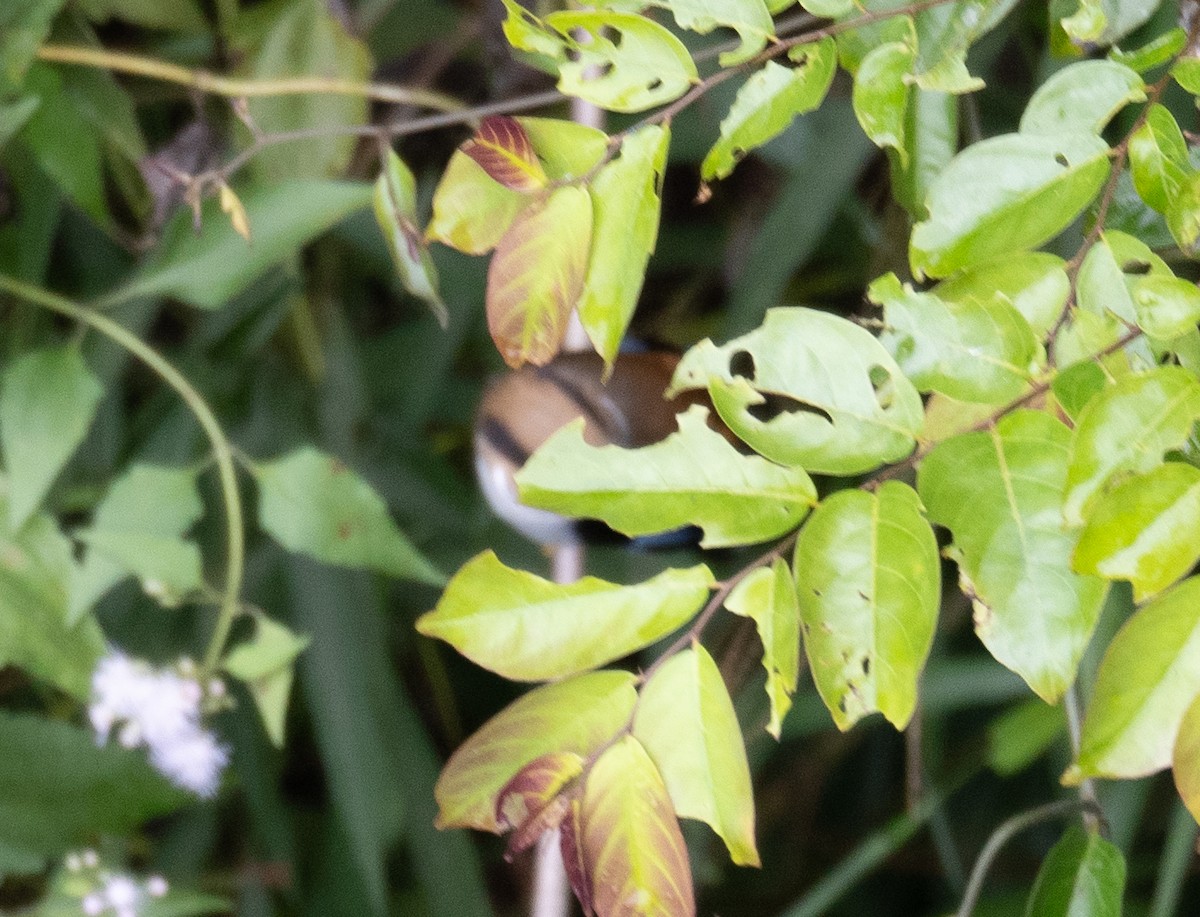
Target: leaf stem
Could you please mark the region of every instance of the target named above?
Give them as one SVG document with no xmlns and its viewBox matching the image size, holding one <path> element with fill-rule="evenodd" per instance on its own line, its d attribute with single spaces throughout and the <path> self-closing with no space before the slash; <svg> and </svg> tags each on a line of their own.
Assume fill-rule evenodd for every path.
<svg viewBox="0 0 1200 917">
<path fill-rule="evenodd" d="M 380 102 L 416 106 L 444 112 L 463 111 L 467 104 L 448 95 L 426 88 L 308 76 L 265 79 L 252 79 L 225 77 L 202 69 L 192 69 L 155 58 L 104 49 L 67 45 L 45 44 L 38 48 L 37 57 L 43 61 L 90 67 L 139 76 L 188 87 L 204 93 L 231 98 L 247 98 L 310 94 L 343 95 L 361 97 Z"/>
<path fill-rule="evenodd" d="M 988 872 L 1004 844 L 1018 833 L 1035 825 L 1063 817 L 1081 808 L 1086 810 L 1092 808 L 1092 804 L 1078 799 L 1068 799 L 1046 804 L 1011 817 L 999 825 L 991 835 L 981 851 L 972 870 L 966 891 L 955 917 L 970 917 L 976 905 Z"/>
<path fill-rule="evenodd" d="M 227 552 L 226 579 L 217 620 L 203 662 L 204 672 L 211 673 L 215 670 L 237 613 L 244 570 L 245 552 L 242 503 L 238 488 L 232 447 L 208 403 L 183 375 L 155 349 L 114 320 L 52 292 L 0 274 L 0 289 L 24 301 L 85 324 L 116 343 L 141 361 L 177 392 L 201 426 L 210 442 L 219 476 L 227 523 Z"/>
</svg>

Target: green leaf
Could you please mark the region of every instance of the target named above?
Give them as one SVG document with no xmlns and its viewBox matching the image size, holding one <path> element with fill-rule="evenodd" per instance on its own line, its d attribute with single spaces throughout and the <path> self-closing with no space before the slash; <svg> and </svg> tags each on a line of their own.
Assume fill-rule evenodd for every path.
<svg viewBox="0 0 1200 917">
<path fill-rule="evenodd" d="M 915 710 L 918 680 L 933 641 L 940 598 L 940 567 L 936 540 L 912 488 L 900 482 L 885 482 L 875 494 L 849 489 L 832 495 L 819 506 L 801 532 L 795 550 L 794 564 L 805 647 L 816 686 L 839 729 L 845 731 L 865 715 L 878 711 L 899 729 L 904 729 Z"/>
<path fill-rule="evenodd" d="M 164 231 L 162 243 L 130 283 L 117 292 L 123 300 L 146 296 L 170 295 L 202 308 L 218 309 L 274 265 L 298 253 L 302 247 L 353 212 L 370 205 L 373 191 L 370 185 L 345 182 L 321 181 L 297 181 L 252 187 L 239 193 L 253 234 L 253 244 L 247 244 L 220 212 L 216 201 L 209 201 L 204 208 L 203 229 L 198 235 L 194 232 L 191 214 L 182 209 Z"/>
<path fill-rule="evenodd" d="M 695 66 L 685 46 L 670 31 L 650 20 L 632 13 L 605 11 L 557 11 L 539 20 L 513 0 L 504 0 L 508 15 L 504 25 L 505 35 L 515 48 L 535 54 L 556 64 L 559 72 L 558 89 L 565 94 L 575 96 L 612 111 L 635 112 L 674 100 L 699 79 Z"/>
<path fill-rule="evenodd" d="M 1031 698 L 1025 702 L 1006 711 L 989 723 L 987 731 L 987 756 L 989 767 L 1002 777 L 1018 775 L 1040 757 L 1066 732 L 1066 720 L 1060 708 L 1047 705 L 1037 698 Z"/>
<path fill-rule="evenodd" d="M 936 446 L 919 467 L 918 492 L 931 520 L 950 529 L 954 542 L 948 553 L 959 565 L 963 590 L 973 601 L 976 633 L 995 658 L 1027 681 L 1034 692 L 1051 704 L 1072 684 L 1077 667 L 1100 612 L 1107 588 L 1103 580 L 1074 573 L 1068 566 L 1078 535 L 1063 528 L 1060 511 L 1066 479 L 1071 432 L 1048 414 L 1025 410 L 1004 416 L 990 431 L 959 435 Z"/>
<path fill-rule="evenodd" d="M 586 671 L 638 650 L 671 633 L 696 614 L 712 586 L 712 575 L 704 564 L 684 570 L 669 569 L 640 585 L 620 586 L 590 576 L 564 586 L 503 565 L 489 549 L 466 563 L 450 581 L 436 608 L 416 621 L 419 633 L 444 640 L 478 664 L 512 680 L 535 681 L 554 679 Z"/>
<path fill-rule="evenodd" d="M 0 11 L 0 94 L 6 94 L 21 88 L 26 72 L 35 58 L 37 49 L 48 36 L 54 19 L 67 0 L 29 0 L 29 2 L 4 4 Z"/>
<path fill-rule="evenodd" d="M 978 304 L 987 307 L 1000 303 L 1011 305 L 1024 316 L 1038 339 L 1045 337 L 1058 320 L 1071 289 L 1063 259 L 1053 254 L 1041 252 L 1026 252 L 984 263 L 955 274 L 936 286 L 932 292 L 941 299 L 966 305 Z"/>
<path fill-rule="evenodd" d="M 1112 382 L 1111 378 L 1097 362 L 1085 361 L 1067 367 L 1056 374 L 1052 381 L 1052 393 L 1060 408 L 1073 423 L 1077 422 L 1080 414 L 1090 401 Z"/>
<path fill-rule="evenodd" d="M 1017 396 L 1028 384 L 1031 368 L 1038 350 L 1038 342 L 1023 315 L 1013 306 L 999 299 L 987 304 L 946 300 L 935 293 L 919 293 L 890 273 L 874 281 L 868 289 L 868 298 L 884 307 L 884 330 L 880 340 L 915 386 L 922 391 L 936 390 L 962 401 L 1004 403 Z"/>
<path fill-rule="evenodd" d="M 959 94 L 976 91 L 984 87 L 983 81 L 970 75 L 966 67 L 966 56 L 970 48 L 981 36 L 995 27 L 1016 5 L 1015 0 L 957 0 L 957 2 L 936 5 L 922 10 L 915 17 L 917 58 L 913 82 L 923 90 Z"/>
<path fill-rule="evenodd" d="M 604 132 L 593 127 L 553 118 L 519 117 L 515 119 L 527 134 L 549 178 L 557 182 L 568 182 L 586 176 L 598 165 L 608 151 L 609 139 Z"/>
<path fill-rule="evenodd" d="M 1134 285 L 1132 296 L 1137 315 L 1137 324 L 1149 335 L 1160 340 L 1172 340 L 1194 331 L 1200 318 L 1200 292 L 1195 283 L 1170 275 L 1150 275 L 1139 278 Z"/>
<path fill-rule="evenodd" d="M 1167 212 L 1171 202 L 1180 192 L 1186 183 L 1189 170 L 1187 146 L 1180 128 L 1170 111 L 1160 104 L 1155 103 L 1147 109 L 1144 123 L 1130 136 L 1128 150 L 1132 179 L 1138 194 L 1150 207 L 1161 213 Z"/>
<path fill-rule="evenodd" d="M 1176 738 L 1185 713 L 1200 691 L 1200 668 L 1194 663 L 1200 650 L 1200 578 L 1192 577 L 1143 607 L 1121 627 L 1106 651 L 1099 668 L 1084 722 L 1078 759 L 1063 777 L 1064 783 L 1073 784 L 1088 777 L 1137 778 L 1170 766 Z"/>
<path fill-rule="evenodd" d="M 1142 74 L 1172 61 L 1187 44 L 1187 33 L 1184 29 L 1176 27 L 1161 34 L 1135 49 L 1127 52 L 1113 46 L 1109 52 L 1109 58 Z"/>
<path fill-rule="evenodd" d="M 302 553 L 326 563 L 354 568 L 375 570 L 395 577 L 439 585 L 445 577 L 423 557 L 389 517 L 386 505 L 368 483 L 338 460 L 306 445 L 276 460 L 259 465 L 255 470 L 260 492 L 259 518 L 260 526 L 288 550 Z"/>
<path fill-rule="evenodd" d="M 1174 746 L 1172 764 L 1174 782 L 1181 798 L 1194 818 L 1200 823 L 1200 695 L 1198 695 L 1185 712 Z"/>
<path fill-rule="evenodd" d="M 71 569 L 68 626 L 75 624 L 105 593 L 128 575 L 138 575 L 146 591 L 169 598 L 177 598 L 200 585 L 200 556 L 196 546 L 182 540 L 182 535 L 203 515 L 203 506 L 196 489 L 195 469 L 136 464 L 113 482 L 104 498 L 96 508 L 91 525 L 74 533 L 91 547 L 80 564 Z"/>
<path fill-rule="evenodd" d="M 1077 13 L 1070 20 L 1064 19 L 1061 24 L 1076 44 L 1086 47 L 1090 45 L 1104 46 L 1113 44 L 1145 23 L 1161 4 L 1161 0 L 1080 0 Z"/>
<path fill-rule="evenodd" d="M 770 13 L 762 0 L 647 0 L 602 0 L 597 5 L 607 8 L 637 12 L 649 6 L 670 10 L 679 28 L 706 35 L 718 27 L 732 28 L 738 35 L 741 42 L 736 49 L 722 53 L 717 60 L 722 67 L 729 67 L 746 62 L 763 50 L 768 40 L 774 37 L 774 29 Z"/>
<path fill-rule="evenodd" d="M 1126 870 L 1124 858 L 1116 846 L 1095 832 L 1085 832 L 1079 825 L 1072 825 L 1048 854 L 1040 869 L 1028 902 L 1026 917 L 1074 917 L 1079 914 L 1091 917 L 1121 917 Z"/>
<path fill-rule="evenodd" d="M 928 200 L 929 219 L 914 227 L 910 248 L 911 265 L 918 278 L 929 276 L 941 277 L 996 257 L 1037 247 L 1065 229 L 1098 193 L 1109 175 L 1108 146 L 1096 135 L 1079 131 L 1054 135 L 1010 134 L 991 138 L 972 145 L 955 157 L 932 184 Z"/>
<path fill-rule="evenodd" d="M 1188 174 L 1176 196 L 1168 201 L 1168 207 L 1165 214 L 1168 228 L 1172 236 L 1183 252 L 1190 256 L 1195 255 L 1200 245 L 1200 171 Z"/>
<path fill-rule="evenodd" d="M 1127 105 L 1145 100 L 1145 85 L 1137 72 L 1119 63 L 1108 60 L 1088 60 L 1071 64 L 1056 72 L 1034 92 L 1022 115 L 1019 128 L 1020 133 L 1055 137 L 1075 133 L 1100 133 L 1117 113 Z"/>
<path fill-rule="evenodd" d="M 489 330 L 500 355 L 515 369 L 528 362 L 543 366 L 559 352 L 570 314 L 583 292 L 592 234 L 592 200 L 584 188 L 568 184 L 552 191 L 549 196 L 522 211 L 499 241 L 488 271 L 486 306 Z"/>
<path fill-rule="evenodd" d="M 136 831 L 143 822 L 176 809 L 187 802 L 186 795 L 173 787 L 150 767 L 144 755 L 112 744 L 99 748 L 89 731 L 43 717 L 0 711 L 0 794 L 0 846 L 43 860 L 60 857 L 72 848 L 91 842 L 97 834 L 124 836 Z"/>
<path fill-rule="evenodd" d="M 800 468 L 784 468 L 756 456 L 743 456 L 721 435 L 707 426 L 708 410 L 696 404 L 678 416 L 679 430 L 657 444 L 629 451 L 614 445 L 595 447 L 586 443 L 582 417 L 562 429 L 541 447 L 516 476 L 523 503 L 567 515 L 599 519 L 629 537 L 668 531 L 691 524 L 704 529 L 703 547 L 711 548 L 753 543 L 776 538 L 796 527 L 816 502 L 816 490 L 807 474 Z"/>
<path fill-rule="evenodd" d="M 1162 591 L 1184 576 L 1200 558 L 1200 469 L 1181 463 L 1167 463 L 1146 473 L 1132 477 L 1101 496 L 1096 502 L 1075 551 L 1074 566 L 1077 571 L 1112 579 L 1126 579 L 1133 583 L 1135 601 L 1139 602 Z"/>
<path fill-rule="evenodd" d="M 897 42 L 878 46 L 864 58 L 855 76 L 852 96 L 854 111 L 864 131 L 876 146 L 894 150 L 902 166 L 907 163 L 906 129 L 907 111 L 912 91 L 905 79 L 911 72 L 915 58 L 915 52 L 910 44 Z"/>
<path fill-rule="evenodd" d="M 227 654 L 222 664 L 225 671 L 246 683 L 264 724 L 268 737 L 277 748 L 283 748 L 287 707 L 294 674 L 294 661 L 308 647 L 309 637 L 296 635 L 288 628 L 263 615 L 254 617 L 255 631 L 251 639 L 237 646 Z"/>
<path fill-rule="evenodd" d="M 40 99 L 33 95 L 27 95 L 16 99 L 10 102 L 0 100 L 0 152 L 11 138 L 21 130 L 40 105 Z"/>
<path fill-rule="evenodd" d="M 483 254 L 494 248 L 520 212 L 532 202 L 528 196 L 505 187 L 495 181 L 472 159 L 459 150 L 451 156 L 434 194 L 432 218 L 426 232 L 427 238 L 441 242 L 468 254 Z"/>
<path fill-rule="evenodd" d="M 588 186 L 593 212 L 592 240 L 583 292 L 578 304 L 579 318 L 597 351 L 610 367 L 616 356 L 641 292 L 647 262 L 656 245 L 661 207 L 661 184 L 665 172 L 670 136 L 669 127 L 650 125 L 635 132 L 624 139 L 618 157 L 604 166 Z"/>
<path fill-rule="evenodd" d="M 1178 367 L 1163 367 L 1152 371 L 1124 377 L 1096 397 L 1081 414 L 1072 443 L 1070 464 L 1067 476 L 1063 514 L 1069 526 L 1084 524 L 1092 503 L 1115 473 L 1145 472 L 1161 465 L 1165 451 L 1183 446 L 1200 412 L 1200 383 L 1187 371 Z"/>
<path fill-rule="evenodd" d="M 1170 74 L 1179 85 L 1188 92 L 1194 95 L 1200 95 L 1200 59 L 1190 56 L 1183 56 L 1176 61 L 1171 69 Z"/>
<path fill-rule="evenodd" d="M 754 805 L 749 767 L 734 707 L 716 663 L 701 645 L 696 644 L 668 659 L 641 689 L 631 734 L 640 741 L 662 775 L 677 815 L 706 822 L 723 839 L 735 864 L 760 866 L 754 835 Z"/>
<path fill-rule="evenodd" d="M 499 834 L 496 807 L 500 790 L 528 763 L 553 752 L 569 752 L 587 758 L 600 749 L 627 725 L 637 700 L 634 674 L 621 671 L 599 671 L 536 688 L 504 708 L 463 743 L 446 764 L 434 790 L 440 809 L 437 823 L 439 828 L 468 827 Z"/>
<path fill-rule="evenodd" d="M 35 513 L 17 532 L 7 525 L 7 482 L 0 477 L 0 667 L 15 665 L 80 699 L 89 697 L 92 669 L 104 651 L 103 637 L 95 619 L 88 615 L 71 627 L 67 622 L 67 588 L 73 563 L 71 546 L 50 517 Z"/>
<path fill-rule="evenodd" d="M 1187 313 L 1187 293 L 1181 293 L 1169 283 L 1174 277 L 1169 267 L 1141 240 L 1117 231 L 1103 232 L 1088 252 L 1076 278 L 1076 300 L 1079 308 L 1073 311 L 1065 333 L 1055 341 L 1055 352 L 1061 365 L 1068 365 L 1075 360 L 1088 358 L 1116 341 L 1131 326 L 1146 321 L 1149 326 L 1174 336 L 1179 334 L 1176 316 Z M 1148 341 L 1136 340 L 1127 345 L 1126 352 L 1137 356 L 1146 367 L 1157 365 L 1158 361 Z M 1089 312 L 1103 320 L 1099 322 L 1091 321 L 1080 312 Z M 1146 292 L 1138 295 L 1139 286 L 1146 281 L 1151 282 Z"/>
<path fill-rule="evenodd" d="M 44 348 L 24 355 L 7 367 L 0 382 L 0 445 L 8 478 L 9 525 L 17 531 L 39 506 L 63 467 L 80 445 L 90 427 L 104 390 L 85 362 L 77 346 L 65 345 Z"/>
<path fill-rule="evenodd" d="M 320 129 L 323 133 L 318 137 L 285 144 L 276 144 L 258 152 L 252 162 L 257 177 L 266 185 L 292 179 L 323 179 L 343 175 L 357 140 L 342 129 L 360 125 L 368 120 L 368 101 L 363 95 L 324 93 L 304 93 L 248 99 L 249 112 L 259 130 L 269 134 Z M 367 82 L 373 65 L 365 45 L 346 31 L 345 27 L 321 0 L 292 0 L 272 19 L 270 29 L 248 65 L 251 77 L 263 80 L 314 75 L 352 82 Z"/>
<path fill-rule="evenodd" d="M 588 772 L 574 830 L 570 831 L 584 866 L 591 905 L 598 917 L 618 917 L 636 914 L 694 917 L 695 909 L 690 868 L 687 851 L 663 780 L 645 749 L 634 737 L 626 735 L 602 753 Z"/>
<path fill-rule="evenodd" d="M 723 178 L 730 174 L 743 156 L 782 133 L 796 117 L 817 108 L 824 98 L 831 84 L 837 66 L 836 47 L 832 39 L 826 38 L 818 42 L 798 46 L 788 53 L 798 66 L 791 68 L 769 61 L 742 85 L 720 127 L 720 136 L 701 163 L 701 176 L 706 181 Z"/>
<path fill-rule="evenodd" d="M 417 223 L 415 178 L 404 162 L 389 147 L 384 166 L 374 187 L 374 212 L 403 285 L 408 292 L 427 303 L 443 329 L 448 326 L 449 313 L 439 294 L 437 271 Z"/>
<path fill-rule="evenodd" d="M 797 591 L 789 566 L 782 558 L 776 558 L 770 569 L 758 569 L 741 581 L 726 600 L 725 606 L 731 613 L 754 619 L 763 649 L 762 661 L 767 677 L 765 688 L 770 706 L 770 717 L 766 730 L 779 740 L 783 720 L 791 706 L 799 675 L 800 626 Z"/>
<path fill-rule="evenodd" d="M 706 387 L 722 419 L 737 436 L 768 458 L 780 463 L 799 465 L 814 473 L 855 474 L 904 457 L 911 451 L 924 418 L 919 394 L 879 342 L 866 330 L 842 318 L 802 307 L 769 309 L 761 327 L 719 348 L 708 339 L 693 347 L 679 363 L 670 392 Z"/>
<path fill-rule="evenodd" d="M 959 123 L 958 101 L 954 95 L 917 88 L 911 93 L 907 107 L 903 135 L 905 139 L 903 157 L 897 150 L 888 153 L 894 196 L 916 221 L 928 216 L 925 204 L 931 184 L 953 157 L 958 149 Z"/>
</svg>

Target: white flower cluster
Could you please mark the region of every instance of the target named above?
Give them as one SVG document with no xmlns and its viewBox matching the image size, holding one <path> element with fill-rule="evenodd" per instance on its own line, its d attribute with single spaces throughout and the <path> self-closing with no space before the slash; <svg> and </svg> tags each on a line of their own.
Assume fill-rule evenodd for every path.
<svg viewBox="0 0 1200 917">
<path fill-rule="evenodd" d="M 92 677 L 92 695 L 89 717 L 99 744 L 104 744 L 114 730 L 119 743 L 126 748 L 147 747 L 151 764 L 176 785 L 206 798 L 214 796 L 229 755 L 228 750 L 202 725 L 203 701 L 224 695 L 224 684 L 215 678 L 202 687 L 194 662 L 184 659 L 174 668 L 154 669 L 144 662 L 131 659 L 114 648 L 97 664 Z"/>
<path fill-rule="evenodd" d="M 85 917 L 100 917 L 111 914 L 115 917 L 137 917 L 147 900 L 164 897 L 168 890 L 168 884 L 162 876 L 151 876 L 143 883 L 128 875 L 110 872 L 100 868 L 99 857 L 93 849 L 67 855 L 65 862 L 67 870 L 83 879 L 88 890 L 82 895 L 80 906 Z"/>
</svg>

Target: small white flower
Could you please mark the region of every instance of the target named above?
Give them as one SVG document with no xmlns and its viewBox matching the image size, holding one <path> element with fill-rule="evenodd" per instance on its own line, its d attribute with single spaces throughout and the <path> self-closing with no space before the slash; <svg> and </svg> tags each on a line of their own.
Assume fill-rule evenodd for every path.
<svg viewBox="0 0 1200 917">
<path fill-rule="evenodd" d="M 218 742 L 211 733 L 198 727 L 188 732 L 177 734 L 171 741 L 152 745 L 150 749 L 150 759 L 153 766 L 179 786 L 189 790 L 204 798 L 212 798 L 218 789 L 221 773 L 228 762 L 228 750 Z"/>
<path fill-rule="evenodd" d="M 113 650 L 97 664 L 92 677 L 92 700 L 88 714 L 100 744 L 106 743 L 115 728 L 117 741 L 127 749 L 145 745 L 152 765 L 177 785 L 205 797 L 213 797 L 219 785 L 221 772 L 228 762 L 228 751 L 202 725 L 202 709 L 206 689 L 199 683 L 200 672 L 191 660 L 184 659 L 173 669 L 155 670 L 143 662 L 131 660 L 119 651 Z M 210 689 L 211 696 L 223 694 L 223 685 L 215 678 Z"/>
<path fill-rule="evenodd" d="M 106 880 L 104 892 L 108 905 L 119 912 L 135 909 L 143 895 L 140 885 L 127 875 L 113 875 Z"/>
<path fill-rule="evenodd" d="M 106 902 L 104 896 L 98 892 L 92 892 L 83 898 L 81 904 L 81 908 L 84 914 L 88 917 L 98 917 L 106 908 Z"/>
<path fill-rule="evenodd" d="M 88 849 L 83 852 L 82 859 L 84 867 L 93 868 L 98 867 L 99 861 L 99 857 L 97 852 L 92 849 Z"/>
<path fill-rule="evenodd" d="M 168 881 L 160 875 L 153 875 L 148 878 L 146 884 L 146 891 L 151 897 L 160 898 L 166 895 L 169 889 Z"/>
</svg>

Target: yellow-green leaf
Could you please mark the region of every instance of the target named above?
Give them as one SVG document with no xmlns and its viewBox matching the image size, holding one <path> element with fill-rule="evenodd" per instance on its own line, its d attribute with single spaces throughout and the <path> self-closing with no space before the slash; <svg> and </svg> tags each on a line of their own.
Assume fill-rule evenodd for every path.
<svg viewBox="0 0 1200 917">
<path fill-rule="evenodd" d="M 740 582 L 726 600 L 725 605 L 729 612 L 754 619 L 763 649 L 762 663 L 767 675 L 765 688 L 770 706 L 770 717 L 766 729 L 776 740 L 780 737 L 782 722 L 790 709 L 798 681 L 800 641 L 799 607 L 796 587 L 788 563 L 777 557 L 771 568 L 757 570 Z"/>
<path fill-rule="evenodd" d="M 597 351 L 610 367 L 618 352 L 626 329 L 637 305 L 648 259 L 656 244 L 661 206 L 661 186 L 670 138 L 669 127 L 651 125 L 634 132 L 623 141 L 618 157 L 604 166 L 589 185 L 593 211 L 593 232 L 583 293 L 578 305 L 580 320 Z"/>
<path fill-rule="evenodd" d="M 1113 579 L 1126 579 L 1133 583 L 1135 601 L 1139 602 L 1160 592 L 1185 575 L 1200 558 L 1200 470 L 1190 465 L 1172 462 L 1126 480 L 1097 500 L 1075 551 L 1074 564 L 1076 570 Z"/>
<path fill-rule="evenodd" d="M 451 157 L 434 193 L 432 218 L 426 232 L 427 238 L 441 242 L 468 254 L 483 254 L 495 247 L 520 212 L 532 203 L 531 197 L 505 187 L 492 179 L 478 163 L 460 151 L 456 151 Z"/>
<path fill-rule="evenodd" d="M 643 687 L 633 724 L 633 735 L 641 742 L 661 773 L 677 815 L 706 822 L 724 841 L 734 862 L 740 865 L 760 865 L 754 834 L 754 805 L 750 775 L 740 729 L 728 691 L 714 660 L 699 643 L 669 659 Z"/>
<path fill-rule="evenodd" d="M 1180 796 L 1194 819 L 1200 822 L 1200 694 L 1188 708 L 1179 729 L 1173 749 L 1173 775 L 1175 784 Z"/>
<path fill-rule="evenodd" d="M 695 905 L 687 851 L 663 779 L 642 745 L 633 736 L 626 736 L 603 752 L 589 771 L 578 815 L 579 848 L 590 888 L 591 905 L 598 917 L 694 917 Z"/>
<path fill-rule="evenodd" d="M 1092 504 L 1115 473 L 1122 472 L 1146 472 L 1161 464 L 1165 451 L 1183 446 L 1200 412 L 1200 384 L 1191 373 L 1179 367 L 1163 367 L 1150 372 L 1130 375 L 1119 380 L 1091 401 L 1081 414 L 1073 437 L 1062 512 L 1069 525 L 1077 526 L 1085 522 Z"/>
<path fill-rule="evenodd" d="M 417 222 L 415 178 L 405 163 L 389 148 L 380 174 L 374 187 L 374 212 L 403 285 L 408 292 L 426 302 L 442 327 L 447 328 L 449 315 L 438 291 L 438 274 Z"/>
<path fill-rule="evenodd" d="M 466 827 L 500 833 L 496 809 L 500 791 L 524 766 L 545 755 L 556 752 L 570 752 L 586 758 L 609 742 L 628 722 L 637 699 L 633 673 L 601 670 L 537 688 L 505 707 L 465 741 L 449 759 L 434 789 L 439 808 L 438 823 L 439 828 Z"/>
<path fill-rule="evenodd" d="M 900 482 L 886 482 L 874 494 L 854 489 L 840 491 L 822 502 L 804 527 L 796 544 L 794 566 L 805 647 L 816 686 L 839 729 L 847 730 L 862 716 L 878 711 L 899 729 L 905 728 L 916 706 L 918 680 L 933 641 L 940 598 L 940 567 L 936 540 L 912 488 Z"/>
<path fill-rule="evenodd" d="M 1103 580 L 1074 573 L 1069 566 L 1078 535 L 1062 526 L 1061 510 L 1069 455 L 1070 431 L 1054 417 L 1036 411 L 1018 411 L 1007 416 L 987 431 L 958 435 L 941 443 L 923 460 L 918 473 L 918 491 L 931 520 L 950 529 L 954 541 L 947 553 L 958 562 L 963 590 L 973 601 L 976 632 L 994 657 L 1027 681 L 1032 689 L 1047 702 L 1054 703 L 1071 683 L 1097 619 L 1108 587 Z"/>
<path fill-rule="evenodd" d="M 843 318 L 806 308 L 771 308 L 761 327 L 720 347 L 705 339 L 685 354 L 676 371 L 670 392 L 706 387 L 722 419 L 736 435 L 769 459 L 820 473 L 857 474 L 909 454 L 924 420 L 920 395 L 880 343 L 868 331 Z"/>
<path fill-rule="evenodd" d="M 308 637 L 295 634 L 288 628 L 262 614 L 255 617 L 255 631 L 251 639 L 237 646 L 227 654 L 222 665 L 228 673 L 245 682 L 263 721 L 266 732 L 272 743 L 278 748 L 283 747 L 287 707 L 294 674 L 294 661 L 310 642 Z"/>
<path fill-rule="evenodd" d="M 1157 102 L 1147 109 L 1144 123 L 1129 138 L 1130 173 L 1137 193 L 1148 206 L 1161 213 L 1167 212 L 1171 201 L 1180 193 L 1190 169 L 1187 146 L 1180 128 L 1170 111 Z"/>
<path fill-rule="evenodd" d="M 697 613 L 712 584 L 712 575 L 704 564 L 683 570 L 669 569 L 640 585 L 620 586 L 590 576 L 564 586 L 504 565 L 488 550 L 465 564 L 450 582 L 436 608 L 417 620 L 417 629 L 425 635 L 443 639 L 473 661 L 512 680 L 535 681 L 559 678 L 591 669 L 640 649 L 669 634 Z"/>
<path fill-rule="evenodd" d="M 523 503 L 571 516 L 601 519 L 616 530 L 632 537 L 668 531 L 691 524 L 704 529 L 703 547 L 721 547 L 758 542 L 780 536 L 796 526 L 816 502 L 816 491 L 809 476 L 800 468 L 784 468 L 759 457 L 743 455 L 707 424 L 708 410 L 696 404 L 678 417 L 679 430 L 659 443 L 638 449 L 589 445 L 584 438 L 584 423 L 581 418 L 558 432 L 540 448 L 516 476 Z"/>
<path fill-rule="evenodd" d="M 501 356 L 515 369 L 528 361 L 542 366 L 558 354 L 570 315 L 583 290 L 592 235 L 592 204 L 588 192 L 582 187 L 570 185 L 557 188 L 546 198 L 520 213 L 500 240 L 488 271 L 486 306 L 489 330 Z"/>
<path fill-rule="evenodd" d="M 1099 668 L 1083 725 L 1078 760 L 1065 774 L 1063 780 L 1071 785 L 1086 777 L 1138 778 L 1169 767 L 1184 714 L 1200 692 L 1200 578 L 1192 577 L 1147 604 L 1123 625 L 1106 651 Z"/>
</svg>

